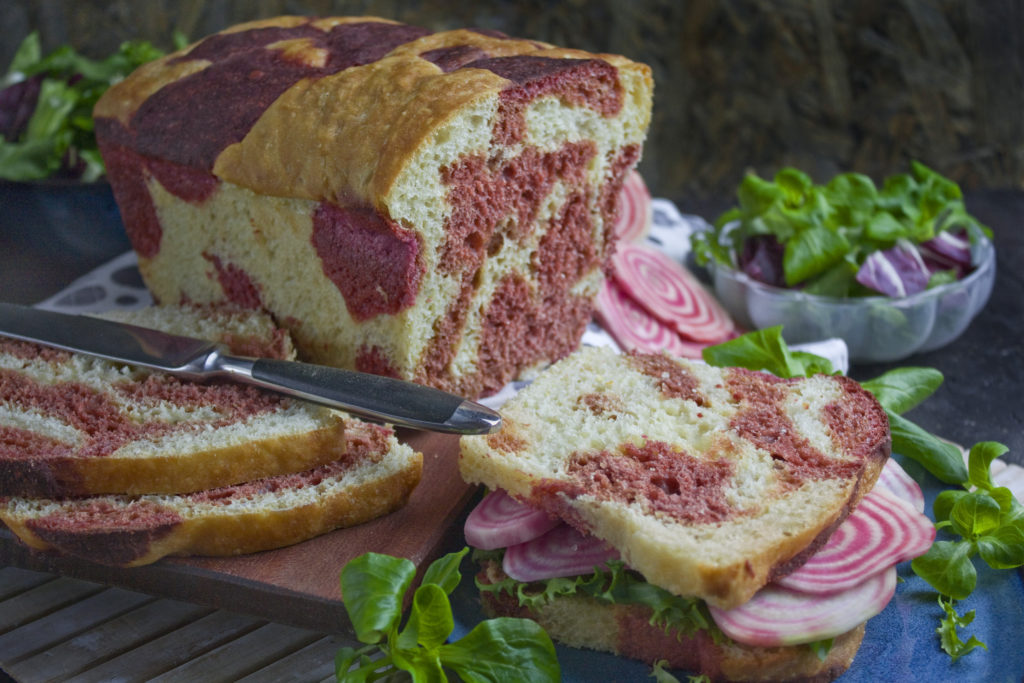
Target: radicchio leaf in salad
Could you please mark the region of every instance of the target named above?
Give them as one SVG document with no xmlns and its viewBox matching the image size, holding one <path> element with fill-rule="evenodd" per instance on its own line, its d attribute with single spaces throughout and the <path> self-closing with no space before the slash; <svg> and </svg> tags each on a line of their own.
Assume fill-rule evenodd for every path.
<svg viewBox="0 0 1024 683">
<path fill-rule="evenodd" d="M 824 185 L 815 184 L 807 174 L 795 168 L 782 168 L 771 181 L 749 173 L 737 188 L 738 205 L 722 214 L 711 229 L 694 235 L 694 251 L 698 264 L 715 263 L 740 270 L 756 281 L 775 287 L 798 289 L 817 295 L 835 297 L 879 296 L 903 297 L 965 277 L 976 267 L 973 246 L 990 237 L 991 231 L 967 212 L 959 185 L 919 162 L 912 162 L 910 173 L 888 176 L 879 189 L 869 177 L 858 173 L 841 173 Z"/>
</svg>

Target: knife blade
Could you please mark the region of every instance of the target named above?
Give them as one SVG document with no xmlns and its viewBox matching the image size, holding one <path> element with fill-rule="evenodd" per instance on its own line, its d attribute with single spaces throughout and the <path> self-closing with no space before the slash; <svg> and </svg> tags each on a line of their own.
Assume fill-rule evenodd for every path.
<svg viewBox="0 0 1024 683">
<path fill-rule="evenodd" d="M 213 378 L 227 378 L 342 410 L 364 418 L 409 428 L 459 434 L 491 433 L 501 427 L 500 414 L 484 405 L 438 389 L 402 380 L 343 369 L 301 362 L 229 355 L 216 343 L 90 316 L 61 313 L 14 304 L 0 302 L 0 335 L 135 366 L 157 370 L 195 381 Z"/>
</svg>

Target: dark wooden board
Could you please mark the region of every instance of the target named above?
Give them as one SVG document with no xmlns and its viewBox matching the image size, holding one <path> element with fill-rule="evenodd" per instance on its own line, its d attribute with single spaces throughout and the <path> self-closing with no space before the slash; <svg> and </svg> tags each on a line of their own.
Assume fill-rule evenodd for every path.
<svg viewBox="0 0 1024 683">
<path fill-rule="evenodd" d="M 439 553 L 444 544 L 463 532 L 452 526 L 475 491 L 463 482 L 457 472 L 458 441 L 456 436 L 421 432 L 402 433 L 402 439 L 424 454 L 423 476 L 408 504 L 397 512 L 356 527 L 343 529 L 282 549 L 231 558 L 167 558 L 146 567 L 117 568 L 28 549 L 6 528 L 0 529 L 0 564 L 56 573 L 219 608 L 241 612 L 274 621 L 331 633 L 351 633 L 351 628 L 341 601 L 339 581 L 340 570 L 350 559 L 369 551 L 406 557 L 422 568 Z"/>
</svg>

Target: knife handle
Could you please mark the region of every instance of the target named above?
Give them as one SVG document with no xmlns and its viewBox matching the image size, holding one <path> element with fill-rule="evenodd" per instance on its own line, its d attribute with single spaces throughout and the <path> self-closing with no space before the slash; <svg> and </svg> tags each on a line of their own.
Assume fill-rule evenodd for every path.
<svg viewBox="0 0 1024 683">
<path fill-rule="evenodd" d="M 248 359 L 219 354 L 211 369 L 268 389 L 343 410 L 358 416 L 399 426 L 460 434 L 479 434 L 492 432 L 500 427 L 501 419 L 497 412 L 483 405 L 431 387 L 377 375 L 306 363 L 268 359 Z"/>
</svg>

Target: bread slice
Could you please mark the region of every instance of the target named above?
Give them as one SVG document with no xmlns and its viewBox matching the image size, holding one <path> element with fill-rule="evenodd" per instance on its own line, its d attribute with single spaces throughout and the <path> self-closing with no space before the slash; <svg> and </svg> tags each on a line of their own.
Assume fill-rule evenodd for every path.
<svg viewBox="0 0 1024 683">
<path fill-rule="evenodd" d="M 47 497 L 109 493 L 180 493 L 212 488 L 277 474 L 300 471 L 341 458 L 345 452 L 346 422 L 338 412 L 242 385 L 225 382 L 193 383 L 165 375 L 0 337 L 0 495 Z M 117 316 L 123 320 L 224 342 L 236 353 L 288 358 L 295 354 L 289 338 L 267 317 L 248 311 L 215 310 L 197 307 L 156 307 Z"/>
<path fill-rule="evenodd" d="M 403 506 L 420 479 L 423 456 L 397 441 L 392 429 L 352 419 L 344 420 L 346 451 L 339 460 L 299 473 L 283 475 L 193 494 L 128 496 L 114 495 L 62 499 L 29 498 L 18 496 L 0 497 L 0 517 L 23 542 L 37 550 L 54 551 L 109 565 L 140 566 L 168 555 L 232 556 L 291 545 L 338 528 L 352 526 L 381 516 Z"/>
<path fill-rule="evenodd" d="M 789 380 L 741 369 L 721 369 L 664 355 L 618 354 L 603 348 L 585 348 L 550 368 L 502 408 L 503 428 L 495 434 L 461 438 L 460 472 L 466 480 L 502 490 L 604 540 L 619 550 L 626 564 L 654 584 L 683 597 L 697 597 L 726 610 L 744 603 L 765 584 L 798 566 L 823 543 L 875 481 L 891 449 L 887 417 L 877 401 L 856 382 L 838 375 Z"/>
<path fill-rule="evenodd" d="M 718 643 L 704 630 L 688 635 L 650 624 L 652 609 L 636 605 L 608 604 L 586 596 L 558 596 L 542 606 L 534 608 L 519 606 L 517 599 L 508 593 L 482 592 L 481 597 L 484 611 L 488 617 L 508 616 L 534 619 L 554 639 L 569 646 L 609 652 L 653 664 L 664 659 L 670 668 L 698 672 L 713 680 L 744 681 L 832 681 L 849 668 L 860 646 L 865 630 L 864 624 L 835 638 L 827 655 L 822 659 L 808 646 L 758 647 L 740 644 L 726 639 Z M 505 577 L 498 562 L 485 561 L 476 580 L 484 585 L 501 582 Z"/>
</svg>

